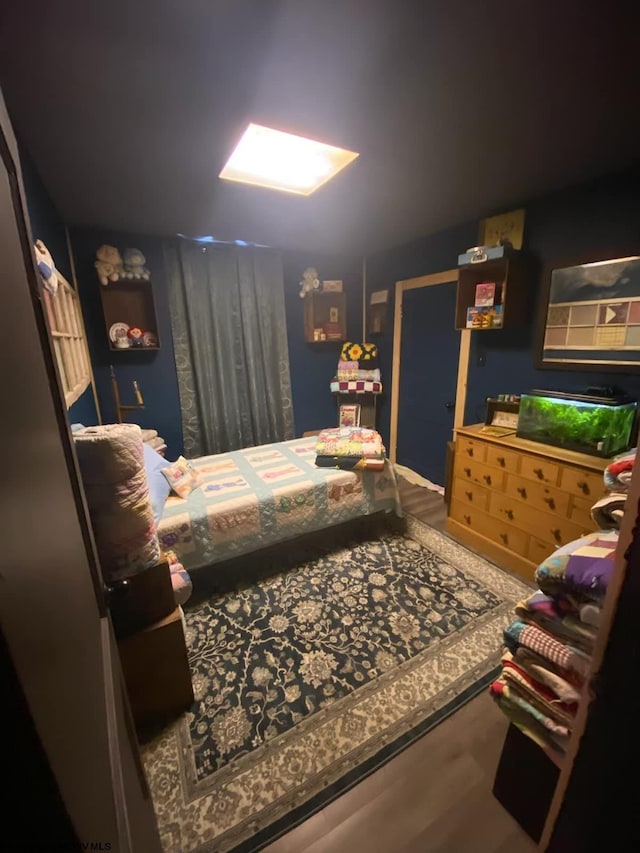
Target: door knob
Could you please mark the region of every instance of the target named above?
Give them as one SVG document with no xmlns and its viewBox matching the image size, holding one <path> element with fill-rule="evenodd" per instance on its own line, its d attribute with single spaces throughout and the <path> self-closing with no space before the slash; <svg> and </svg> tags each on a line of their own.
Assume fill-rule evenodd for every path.
<svg viewBox="0 0 640 853">
<path fill-rule="evenodd" d="M 445 408 L 450 411 L 454 409 L 455 408 L 455 404 L 456 403 L 448 401 L 450 402 L 446 402 L 444 405 Z"/>
</svg>

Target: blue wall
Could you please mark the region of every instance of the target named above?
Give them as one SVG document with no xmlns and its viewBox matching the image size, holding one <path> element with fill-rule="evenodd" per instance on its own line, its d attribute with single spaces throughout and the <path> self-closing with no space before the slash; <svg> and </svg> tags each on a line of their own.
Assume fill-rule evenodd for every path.
<svg viewBox="0 0 640 853">
<path fill-rule="evenodd" d="M 132 385 L 133 378 L 137 380 L 145 401 L 145 407 L 126 419 L 145 428 L 156 429 L 167 443 L 167 458 L 174 459 L 182 452 L 182 433 L 179 396 L 174 357 L 167 288 L 161 239 L 152 237 L 126 234 L 101 229 L 73 228 L 70 234 L 95 380 L 103 421 L 110 424 L 116 420 L 115 405 L 110 376 L 110 365 L 114 366 L 118 380 L 122 404 L 135 404 Z M 139 248 L 146 257 L 146 265 L 151 272 L 161 346 L 158 351 L 111 351 L 109 346 L 100 296 L 100 286 L 94 266 L 96 250 L 104 243 L 114 245 L 122 252 L 129 247 Z"/>
<path fill-rule="evenodd" d="M 21 166 L 29 216 L 34 241 L 40 239 L 44 242 L 51 254 L 57 267 L 69 282 L 73 283 L 64 223 L 43 184 L 27 152 L 22 148 L 20 152 Z M 95 425 L 98 420 L 92 389 L 90 385 L 68 411 L 69 423 L 82 423 L 86 425 Z"/>
<path fill-rule="evenodd" d="M 285 252 L 283 257 L 286 315 L 293 403 L 296 435 L 301 436 L 303 432 L 337 425 L 337 403 L 329 388 L 331 378 L 335 375 L 340 351 L 342 344 L 337 342 L 306 343 L 304 339 L 304 302 L 299 295 L 302 273 L 306 267 L 311 266 L 317 269 L 320 279 L 342 279 L 347 305 L 347 332 L 349 340 L 360 341 L 362 337 L 362 260 L 354 256 L 329 256 L 306 252 Z"/>
<path fill-rule="evenodd" d="M 545 264 L 568 261 L 583 253 L 602 250 L 604 258 L 609 251 L 627 253 L 632 249 L 640 252 L 640 175 L 637 168 L 624 173 L 527 202 L 515 202 L 511 207 L 525 206 L 525 248 L 536 261 L 537 271 L 533 278 L 531 300 L 533 307 L 531 321 L 522 329 L 479 332 L 473 332 L 465 423 L 474 423 L 484 419 L 486 397 L 504 393 L 519 393 L 536 387 L 580 392 L 589 385 L 617 385 L 640 399 L 640 374 L 540 369 L 535 368 L 535 331 Z M 367 291 L 389 288 L 393 294 L 396 281 L 437 272 L 456 267 L 458 254 L 477 243 L 478 221 L 473 221 L 389 251 L 370 256 L 367 263 Z M 391 384 L 393 305 L 392 300 L 386 331 L 378 339 L 383 375 L 387 376 L 387 391 Z M 379 428 L 388 442 L 390 413 L 387 393 L 380 409 Z M 435 352 L 433 364 L 438 364 Z"/>
</svg>

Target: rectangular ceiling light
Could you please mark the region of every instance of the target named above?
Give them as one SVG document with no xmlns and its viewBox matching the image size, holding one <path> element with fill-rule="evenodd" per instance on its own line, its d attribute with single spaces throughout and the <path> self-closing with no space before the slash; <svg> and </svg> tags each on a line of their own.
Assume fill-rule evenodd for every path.
<svg viewBox="0 0 640 853">
<path fill-rule="evenodd" d="M 219 175 L 222 179 L 255 185 L 301 195 L 309 195 L 333 177 L 357 157 L 358 153 L 252 123 L 247 128 Z"/>
</svg>

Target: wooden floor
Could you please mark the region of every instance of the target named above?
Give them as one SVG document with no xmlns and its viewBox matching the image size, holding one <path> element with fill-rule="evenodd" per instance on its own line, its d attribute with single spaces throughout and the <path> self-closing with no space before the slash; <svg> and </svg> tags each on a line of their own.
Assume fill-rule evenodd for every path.
<svg viewBox="0 0 640 853">
<path fill-rule="evenodd" d="M 485 691 L 377 771 L 303 823 L 264 849 L 266 853 L 444 853 L 529 853 L 537 848 L 492 796 L 491 788 L 507 724 Z M 443 498 L 435 493 L 401 480 L 400 489 L 403 506 L 406 512 L 442 529 L 445 515 Z"/>
</svg>

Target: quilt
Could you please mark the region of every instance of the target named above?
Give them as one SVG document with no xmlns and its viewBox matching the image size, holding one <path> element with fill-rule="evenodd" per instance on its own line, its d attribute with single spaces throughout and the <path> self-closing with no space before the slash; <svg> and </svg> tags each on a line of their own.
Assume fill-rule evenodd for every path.
<svg viewBox="0 0 640 853">
<path fill-rule="evenodd" d="M 315 467 L 316 436 L 304 438 L 190 460 L 204 483 L 185 499 L 172 496 L 168 499 L 158 529 L 161 548 L 174 550 L 187 571 L 192 571 L 308 533 L 381 511 L 401 513 L 397 486 L 392 464 L 386 461 L 382 471 L 349 471 Z"/>
</svg>

